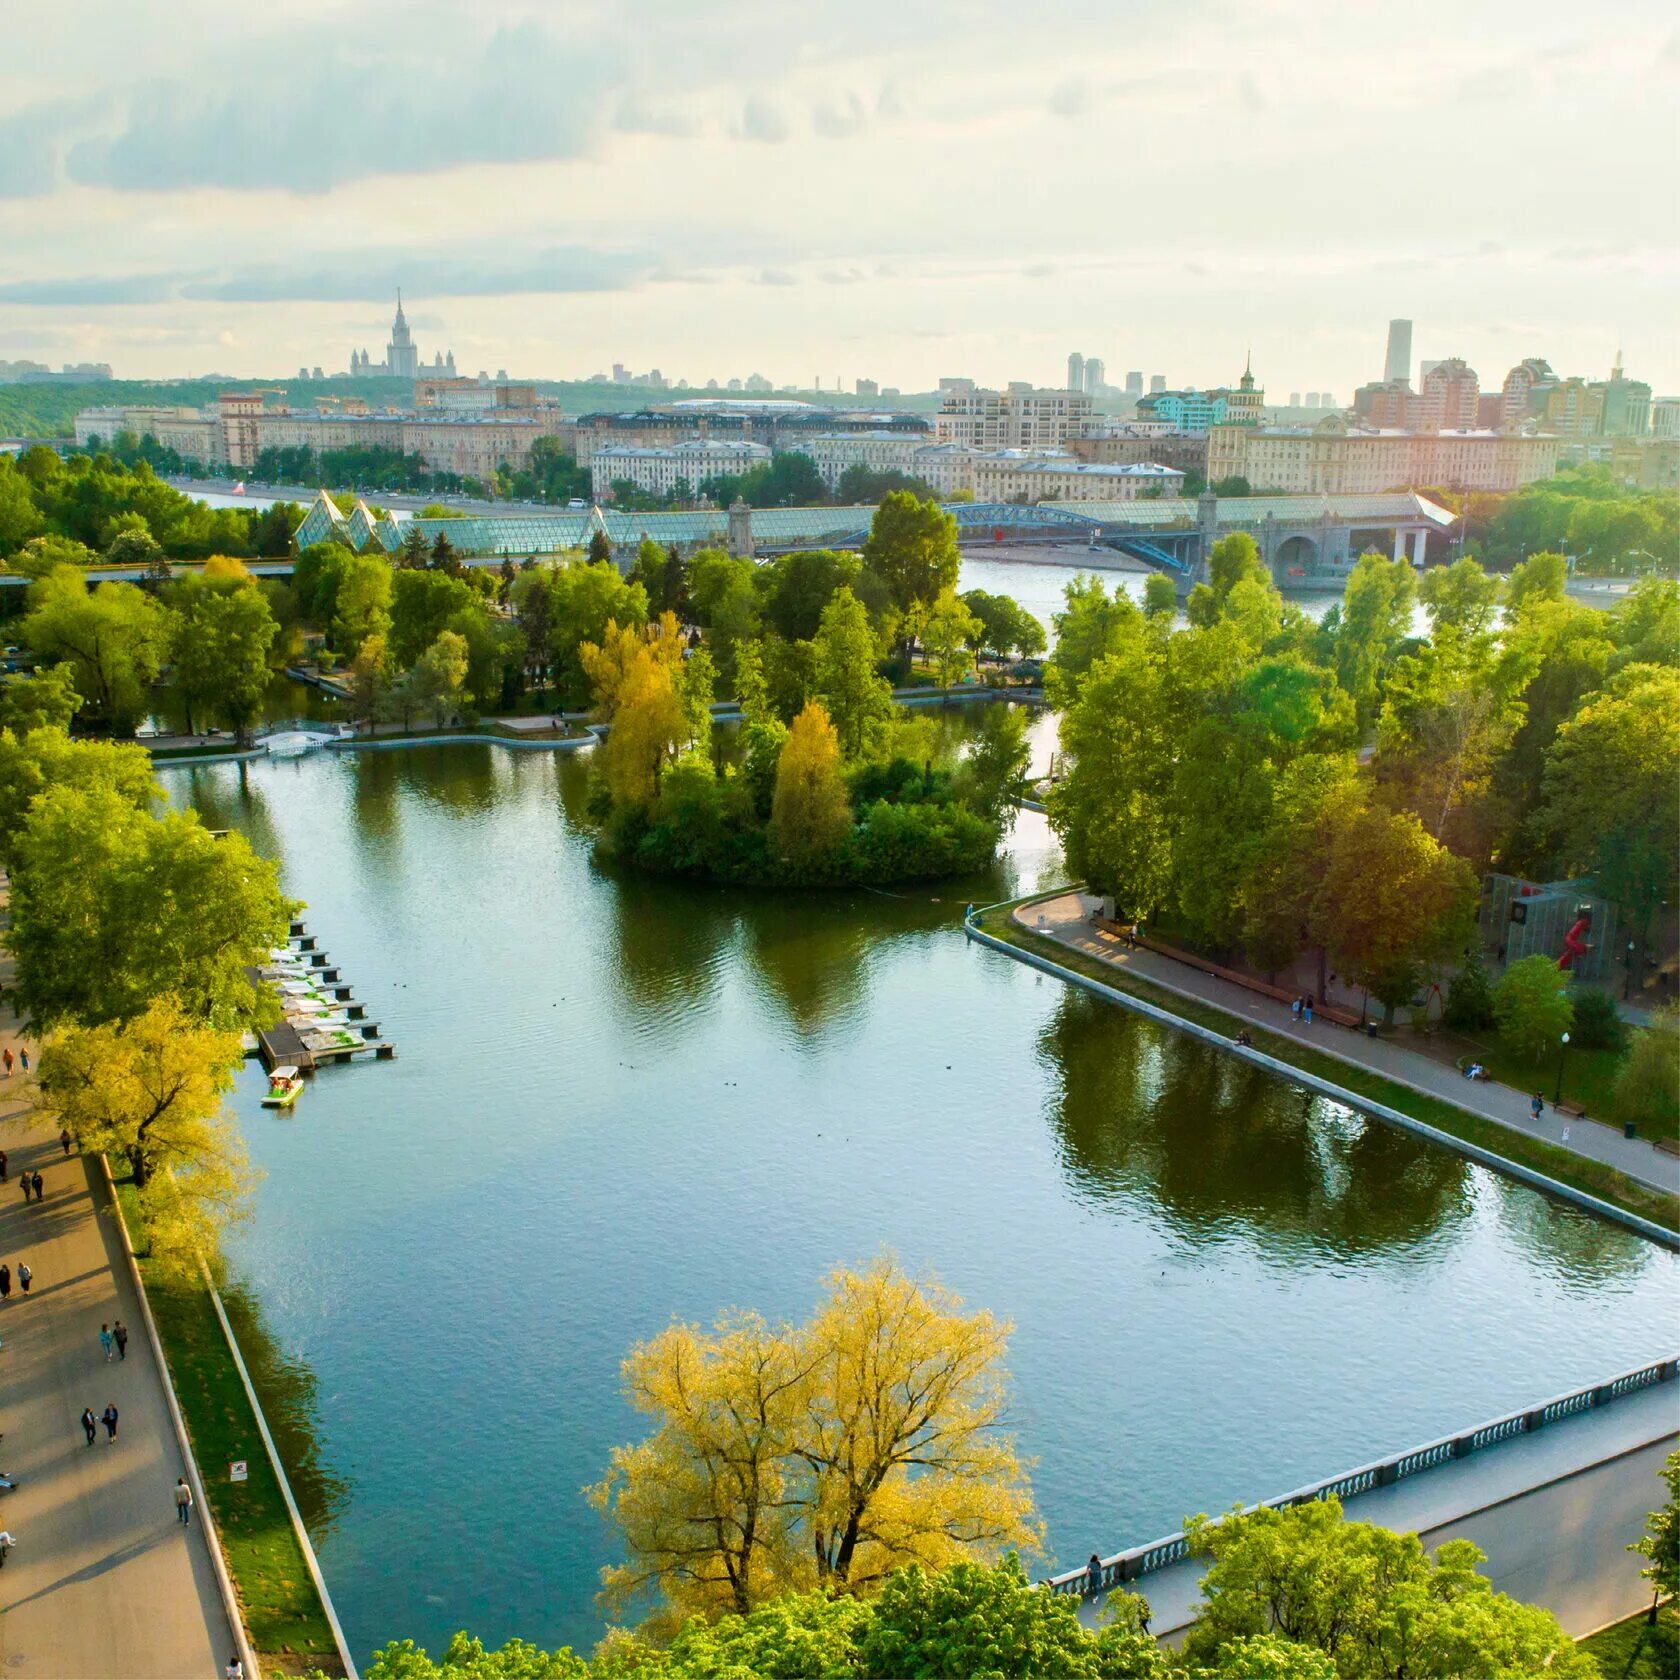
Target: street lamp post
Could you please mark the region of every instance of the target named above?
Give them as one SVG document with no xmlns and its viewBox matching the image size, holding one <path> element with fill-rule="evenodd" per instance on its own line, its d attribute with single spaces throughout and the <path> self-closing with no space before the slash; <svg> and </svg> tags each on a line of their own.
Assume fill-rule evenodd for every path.
<svg viewBox="0 0 1680 1680">
<path fill-rule="evenodd" d="M 1566 1031 L 1561 1034 L 1560 1041 L 1560 1053 L 1556 1085 L 1554 1095 L 1554 1107 L 1561 1101 L 1561 1092 L 1565 1055 L 1570 1039 L 1570 1034 Z"/>
<path fill-rule="evenodd" d="M 1631 976 L 1635 952 L 1635 941 L 1630 939 L 1627 943 L 1623 1001 L 1628 1001 L 1630 997 L 1631 985 Z"/>
</svg>

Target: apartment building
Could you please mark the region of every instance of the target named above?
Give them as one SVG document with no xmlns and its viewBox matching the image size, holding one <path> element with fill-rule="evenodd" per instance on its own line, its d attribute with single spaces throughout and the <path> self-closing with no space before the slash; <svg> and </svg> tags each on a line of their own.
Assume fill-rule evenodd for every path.
<svg viewBox="0 0 1680 1680">
<path fill-rule="evenodd" d="M 1093 416 L 1093 397 L 1083 392 L 1041 389 L 1018 381 L 1002 391 L 982 389 L 944 391 L 940 413 L 935 416 L 935 440 L 993 452 L 1004 448 L 1032 451 L 1061 450 L 1070 437 L 1083 431 Z"/>
<path fill-rule="evenodd" d="M 641 490 L 667 496 L 681 487 L 696 495 L 702 482 L 714 476 L 740 474 L 773 458 L 769 446 L 750 441 L 703 438 L 662 446 L 609 445 L 595 448 L 590 465 L 592 489 L 597 498 L 607 495 L 614 480 L 627 480 Z"/>
</svg>

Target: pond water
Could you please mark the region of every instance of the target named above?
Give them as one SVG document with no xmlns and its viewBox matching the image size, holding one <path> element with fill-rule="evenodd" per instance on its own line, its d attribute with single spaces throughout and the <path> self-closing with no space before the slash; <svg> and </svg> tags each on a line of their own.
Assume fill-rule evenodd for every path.
<svg viewBox="0 0 1680 1680">
<path fill-rule="evenodd" d="M 747 894 L 620 876 L 597 866 L 581 823 L 588 758 L 462 744 L 163 770 L 171 795 L 283 859 L 287 887 L 400 1058 L 321 1073 L 288 1117 L 261 1111 L 255 1064 L 241 1076 L 236 1105 L 265 1180 L 230 1260 L 291 1378 L 270 1403 L 320 1460 L 305 1497 L 326 1575 L 358 1658 L 397 1636 L 440 1647 L 453 1629 L 589 1646 L 603 1626 L 592 1596 L 614 1538 L 579 1495 L 639 1424 L 619 1396 L 619 1361 L 635 1340 L 734 1305 L 802 1317 L 828 1268 L 887 1250 L 1012 1321 L 1013 1419 L 1050 1535 L 1046 1568 L 1171 1532 L 1186 1513 L 1275 1493 L 1668 1352 L 1676 1263 L 1647 1244 L 964 941 L 962 903 L 1058 879 L 1059 859 L 1040 819 L 1024 814 L 993 879 L 895 893 Z"/>
</svg>

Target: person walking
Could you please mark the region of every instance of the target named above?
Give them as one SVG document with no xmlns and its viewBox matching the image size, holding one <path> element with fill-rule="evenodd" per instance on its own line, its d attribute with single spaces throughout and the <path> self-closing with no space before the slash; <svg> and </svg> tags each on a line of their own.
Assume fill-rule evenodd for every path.
<svg viewBox="0 0 1680 1680">
<path fill-rule="evenodd" d="M 1099 1555 L 1093 1552 L 1089 1560 L 1086 1573 L 1086 1595 L 1093 1598 L 1102 1594 L 1103 1568 Z"/>
<path fill-rule="evenodd" d="M 1531 1118 L 1537 1122 L 1541 1119 L 1544 1108 L 1543 1099 L 1541 1093 L 1535 1091 L 1530 1102 Z"/>
<path fill-rule="evenodd" d="M 0 1301 L 8 1300 L 11 1292 L 12 1276 L 9 1265 L 0 1262 Z"/>
<path fill-rule="evenodd" d="M 119 1414 L 113 1403 L 108 1403 L 101 1417 L 107 1432 L 107 1438 L 110 1443 L 114 1443 L 117 1437 L 118 1420 Z"/>
<path fill-rule="evenodd" d="M 39 1203 L 44 1197 L 42 1175 L 37 1169 L 32 1175 L 32 1187 L 35 1200 Z"/>
<path fill-rule="evenodd" d="M 4 1567 L 6 1555 L 16 1544 L 15 1539 L 9 1531 L 0 1530 L 0 1568 Z"/>
<path fill-rule="evenodd" d="M 98 1337 L 107 1363 L 111 1362 L 113 1357 L 114 1341 L 109 1325 L 103 1323 Z"/>
<path fill-rule="evenodd" d="M 119 1361 L 126 1359 L 126 1349 L 128 1338 L 128 1333 L 124 1324 L 119 1319 L 113 1326 L 112 1334 L 117 1348 Z"/>
<path fill-rule="evenodd" d="M 67 1158 L 71 1155 L 73 1141 L 68 1129 L 61 1129 L 60 1140 L 63 1155 Z"/>
<path fill-rule="evenodd" d="M 26 1047 L 21 1047 L 19 1053 L 19 1060 L 22 1072 L 26 1074 L 29 1070 L 29 1053 Z"/>
<path fill-rule="evenodd" d="M 14 1054 L 8 1045 L 0 1053 L 0 1063 L 4 1064 L 5 1077 L 10 1077 L 14 1067 Z"/>
<path fill-rule="evenodd" d="M 190 1516 L 194 1498 L 184 1479 L 179 1477 L 174 1492 L 174 1498 L 179 1522 L 183 1525 L 190 1526 Z"/>
<path fill-rule="evenodd" d="M 1297 1022 L 1300 1020 L 1302 1012 L 1302 998 L 1298 995 L 1292 1000 L 1291 1007 L 1292 1020 Z"/>
<path fill-rule="evenodd" d="M 23 1295 L 28 1296 L 33 1274 L 27 1263 L 20 1260 L 16 1269 L 16 1278 Z"/>
<path fill-rule="evenodd" d="M 7 1182 L 9 1174 L 9 1163 L 6 1151 L 0 1148 L 0 1184 Z"/>
<path fill-rule="evenodd" d="M 27 1205 L 31 1199 L 32 1193 L 31 1175 L 26 1171 L 20 1174 L 20 1185 Z"/>
<path fill-rule="evenodd" d="M 1313 998 L 1309 995 L 1303 999 L 1303 1016 L 1304 1024 L 1310 1026 L 1313 1019 Z"/>
<path fill-rule="evenodd" d="M 80 1420 L 85 1432 L 87 1446 L 91 1448 L 95 1443 L 97 1431 L 97 1420 L 90 1406 L 85 1407 Z"/>
</svg>

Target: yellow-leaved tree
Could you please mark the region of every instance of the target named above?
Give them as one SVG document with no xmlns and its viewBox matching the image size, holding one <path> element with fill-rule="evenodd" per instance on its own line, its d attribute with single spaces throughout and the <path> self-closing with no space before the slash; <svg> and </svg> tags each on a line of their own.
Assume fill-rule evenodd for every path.
<svg viewBox="0 0 1680 1680">
<path fill-rule="evenodd" d="M 633 647 L 617 682 L 611 726 L 603 746 L 605 773 L 615 808 L 646 811 L 655 798 L 661 773 L 687 735 L 687 720 L 673 674 L 673 665 L 648 645 Z"/>
<path fill-rule="evenodd" d="M 834 852 L 851 827 L 851 814 L 847 792 L 839 770 L 840 754 L 837 733 L 823 704 L 813 699 L 795 717 L 779 755 L 771 814 L 771 834 L 781 858 L 797 866 L 807 866 Z"/>
<path fill-rule="evenodd" d="M 646 1440 L 614 1451 L 608 1474 L 588 1495 L 622 1529 L 630 1560 L 603 1572 L 606 1602 L 620 1610 L 653 1594 L 652 1627 L 668 1631 L 690 1615 L 742 1613 L 780 1593 L 818 1586 L 856 1594 L 873 1590 L 892 1571 L 915 1561 L 936 1569 L 963 1558 L 995 1558 L 1008 1549 L 1036 1549 L 1043 1541 L 1024 1467 L 1006 1430 L 1006 1382 L 1001 1362 L 1010 1328 L 987 1312 L 968 1313 L 956 1297 L 933 1282 L 913 1280 L 884 1257 L 862 1271 L 838 1269 L 826 1280 L 826 1297 L 808 1324 L 772 1326 L 753 1315 L 727 1315 L 711 1333 L 679 1324 L 632 1351 L 623 1368 L 627 1398 L 656 1424 Z"/>
<path fill-rule="evenodd" d="M 196 1268 L 198 1253 L 214 1254 L 223 1229 L 244 1214 L 257 1180 L 238 1130 L 221 1108 L 243 1054 L 239 1033 L 217 1031 L 192 1018 L 174 998 L 164 997 L 127 1022 L 64 1028 L 42 1047 L 38 1078 L 40 1105 L 87 1152 L 103 1152 L 127 1166 L 140 1197 L 142 1215 L 156 1260 L 187 1272 Z"/>
<path fill-rule="evenodd" d="M 595 712 L 602 720 L 613 720 L 624 696 L 625 684 L 632 670 L 645 656 L 674 670 L 681 665 L 685 643 L 675 613 L 666 610 L 654 624 L 620 626 L 615 619 L 608 619 L 601 643 L 584 641 L 577 651 L 593 695 Z"/>
</svg>

